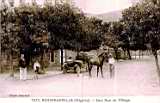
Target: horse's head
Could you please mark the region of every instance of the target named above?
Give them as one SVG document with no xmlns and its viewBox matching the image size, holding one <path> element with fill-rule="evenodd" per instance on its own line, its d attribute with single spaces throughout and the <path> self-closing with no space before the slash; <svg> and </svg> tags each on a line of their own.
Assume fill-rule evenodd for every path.
<svg viewBox="0 0 160 103">
<path fill-rule="evenodd" d="M 102 53 L 97 57 L 104 59 L 102 60 L 108 60 L 108 52 L 104 52 Z"/>
</svg>

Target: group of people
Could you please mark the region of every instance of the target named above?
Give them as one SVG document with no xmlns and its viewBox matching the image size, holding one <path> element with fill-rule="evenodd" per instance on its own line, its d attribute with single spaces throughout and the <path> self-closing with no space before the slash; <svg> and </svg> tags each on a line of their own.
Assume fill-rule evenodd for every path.
<svg viewBox="0 0 160 103">
<path fill-rule="evenodd" d="M 23 81 L 27 80 L 27 68 L 26 61 L 24 57 L 24 54 L 21 54 L 21 57 L 19 61 L 20 77 L 20 80 L 25 80 Z M 35 74 L 33 78 L 34 79 L 38 79 L 38 75 L 37 75 L 39 71 L 39 70 L 41 67 L 40 62 L 39 64 L 38 60 L 36 60 L 33 65 L 33 69 L 35 73 Z"/>
<path fill-rule="evenodd" d="M 115 72 L 115 60 L 112 54 L 113 53 L 109 53 L 108 58 L 109 70 L 111 79 L 113 76 L 114 78 Z M 67 62 L 73 61 L 72 57 L 69 57 L 67 60 Z"/>
<path fill-rule="evenodd" d="M 27 67 L 26 62 L 24 56 L 24 54 L 21 54 L 21 57 L 19 62 L 20 76 L 20 80 L 27 80 Z M 115 67 L 114 62 L 115 64 L 115 60 L 112 55 L 113 54 L 109 54 L 109 56 L 108 60 L 110 73 L 111 75 L 109 76 L 113 77 L 114 75 L 114 71 Z M 36 60 L 33 65 L 33 69 L 35 73 L 35 74 L 33 78 L 34 79 L 38 79 L 38 75 L 37 75 L 39 71 L 39 70 L 41 67 L 40 62 L 39 64 L 38 60 Z M 71 61 L 72 60 L 71 56 L 69 59 L 68 57 L 68 61 Z"/>
</svg>

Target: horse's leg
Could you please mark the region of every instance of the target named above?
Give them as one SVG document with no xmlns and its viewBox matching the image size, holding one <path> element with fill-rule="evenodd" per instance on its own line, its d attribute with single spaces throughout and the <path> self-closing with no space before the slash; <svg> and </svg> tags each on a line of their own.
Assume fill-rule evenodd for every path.
<svg viewBox="0 0 160 103">
<path fill-rule="evenodd" d="M 104 77 L 103 74 L 103 64 L 100 68 L 101 69 L 101 73 L 102 79 Z"/>
<path fill-rule="evenodd" d="M 114 65 L 110 64 L 110 72 L 111 78 L 113 78 L 115 74 Z"/>
<path fill-rule="evenodd" d="M 97 78 L 98 76 L 99 70 L 99 66 L 97 64 Z"/>
<path fill-rule="evenodd" d="M 89 69 L 89 63 L 87 63 L 86 70 L 87 73 Z"/>
<path fill-rule="evenodd" d="M 92 77 L 91 72 L 92 69 L 92 65 L 90 65 L 89 68 L 89 76 Z"/>
<path fill-rule="evenodd" d="M 112 78 L 112 66 L 113 65 L 109 64 L 109 68 L 110 74 L 110 78 Z"/>
<path fill-rule="evenodd" d="M 76 73 L 76 67 L 74 67 L 74 73 Z"/>
<path fill-rule="evenodd" d="M 116 66 L 112 65 L 112 75 L 113 79 L 115 75 L 115 67 Z"/>
</svg>

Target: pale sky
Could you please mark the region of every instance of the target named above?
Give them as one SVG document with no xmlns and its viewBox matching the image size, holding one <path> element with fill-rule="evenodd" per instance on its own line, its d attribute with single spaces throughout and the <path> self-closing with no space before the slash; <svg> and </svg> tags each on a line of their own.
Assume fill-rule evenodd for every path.
<svg viewBox="0 0 160 103">
<path fill-rule="evenodd" d="M 82 8 L 84 12 L 96 14 L 99 14 L 109 12 L 118 10 L 126 8 L 132 5 L 132 3 L 128 0 L 75 0 L 77 1 L 77 5 L 81 7 Z"/>
<path fill-rule="evenodd" d="M 81 8 L 85 13 L 98 14 L 109 12 L 118 10 L 126 8 L 130 6 L 131 6 L 131 2 L 128 2 L 132 0 L 74 0 L 76 5 L 77 6 Z M 37 0 L 38 5 L 39 4 L 41 4 L 45 1 L 43 0 Z M 16 2 L 17 5 L 19 0 L 15 0 Z M 32 0 L 27 0 L 25 1 L 29 2 Z"/>
</svg>

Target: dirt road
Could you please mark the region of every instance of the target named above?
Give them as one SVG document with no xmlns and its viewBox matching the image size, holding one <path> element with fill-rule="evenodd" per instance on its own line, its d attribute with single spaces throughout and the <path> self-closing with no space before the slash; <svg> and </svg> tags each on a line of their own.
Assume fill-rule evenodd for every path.
<svg viewBox="0 0 160 103">
<path fill-rule="evenodd" d="M 29 80 L 25 81 L 15 80 L 5 80 L 1 79 L 0 82 L 0 97 L 4 97 L 25 96 L 30 96 L 34 97 L 39 96 L 141 96 L 160 95 L 160 86 L 158 86 L 158 81 L 155 64 L 154 63 L 154 58 L 152 57 L 144 57 L 144 59 L 140 59 L 128 61 L 125 61 L 116 63 L 116 71 L 114 80 L 109 78 L 108 66 L 106 63 L 104 66 L 104 78 L 99 77 L 98 79 L 96 76 L 96 68 L 94 68 L 92 72 L 93 76 L 92 78 L 88 78 L 88 73 L 82 73 L 78 78 L 76 74 L 71 73 L 67 74 L 61 74 L 37 80 Z M 0 77 L 3 78 L 1 75 Z"/>
</svg>

